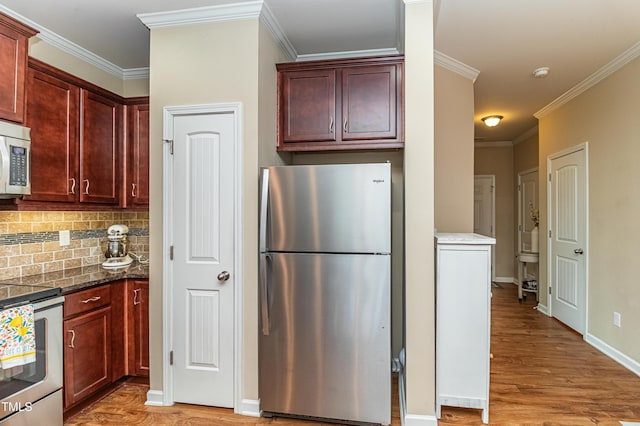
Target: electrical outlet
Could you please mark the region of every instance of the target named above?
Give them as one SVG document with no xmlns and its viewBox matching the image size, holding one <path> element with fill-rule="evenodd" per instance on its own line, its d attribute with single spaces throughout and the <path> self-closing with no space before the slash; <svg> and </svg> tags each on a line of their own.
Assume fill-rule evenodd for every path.
<svg viewBox="0 0 640 426">
<path fill-rule="evenodd" d="M 70 244 L 70 231 L 68 230 L 60 230 L 59 233 L 59 243 L 61 247 L 64 246 L 69 246 Z"/>
<path fill-rule="evenodd" d="M 613 315 L 613 324 L 618 327 L 621 327 L 621 314 L 618 312 L 614 312 Z"/>
</svg>

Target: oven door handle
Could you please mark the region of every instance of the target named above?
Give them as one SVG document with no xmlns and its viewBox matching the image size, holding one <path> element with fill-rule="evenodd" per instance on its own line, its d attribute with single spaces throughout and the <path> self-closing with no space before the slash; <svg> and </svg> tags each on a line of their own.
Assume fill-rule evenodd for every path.
<svg viewBox="0 0 640 426">
<path fill-rule="evenodd" d="M 74 344 L 75 340 L 75 331 L 73 330 L 68 330 L 68 333 L 71 333 L 71 341 L 69 345 L 67 346 L 70 348 L 75 348 Z"/>
</svg>

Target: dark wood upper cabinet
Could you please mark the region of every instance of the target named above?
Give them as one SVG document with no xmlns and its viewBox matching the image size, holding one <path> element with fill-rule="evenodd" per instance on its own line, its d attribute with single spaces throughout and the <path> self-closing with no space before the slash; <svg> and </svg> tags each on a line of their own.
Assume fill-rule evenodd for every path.
<svg viewBox="0 0 640 426">
<path fill-rule="evenodd" d="M 81 108 L 80 159 L 80 201 L 113 204 L 118 204 L 119 168 L 119 151 L 120 131 L 119 124 L 121 115 L 122 105 L 112 100 L 81 88 L 82 95 Z"/>
<path fill-rule="evenodd" d="M 28 48 L 28 39 L 39 32 L 0 12 L 0 119 L 23 123 L 24 119 L 25 99 L 25 89 Z"/>
<path fill-rule="evenodd" d="M 281 76 L 281 86 L 282 92 L 281 96 L 284 114 L 280 117 L 284 143 L 316 141 L 336 141 L 336 70 L 326 70 L 316 70 L 292 72 L 283 72 Z"/>
<path fill-rule="evenodd" d="M 124 188 L 125 198 L 125 207 L 130 208 L 138 208 L 136 207 L 148 208 L 149 200 L 149 112 L 148 97 L 127 100 L 127 114 L 126 157 L 127 161 L 126 172 L 126 176 Z"/>
<path fill-rule="evenodd" d="M 73 202 L 77 200 L 79 188 L 78 181 L 78 143 L 79 87 L 34 69 L 29 69 L 28 78 L 28 95 L 26 125 L 31 128 L 31 157 L 32 165 L 31 182 L 32 188 L 31 195 L 23 197 L 26 201 Z"/>
<path fill-rule="evenodd" d="M 317 151 L 404 148 L 403 120 L 403 55 L 392 56 L 278 64 L 278 151 Z"/>
</svg>

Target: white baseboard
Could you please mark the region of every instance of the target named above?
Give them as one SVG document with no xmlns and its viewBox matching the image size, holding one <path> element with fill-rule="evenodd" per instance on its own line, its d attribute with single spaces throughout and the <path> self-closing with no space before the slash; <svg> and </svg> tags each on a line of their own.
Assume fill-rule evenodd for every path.
<svg viewBox="0 0 640 426">
<path fill-rule="evenodd" d="M 591 334 L 587 333 L 585 336 L 585 341 L 611 358 L 639 376 L 640 376 L 640 363 L 631 358 L 610 345 Z"/>
<path fill-rule="evenodd" d="M 517 279 L 513 277 L 496 277 L 493 281 L 497 283 L 512 283 L 512 284 L 517 282 Z"/>
<path fill-rule="evenodd" d="M 234 411 L 237 414 L 254 417 L 260 417 L 261 415 L 260 404 L 260 400 L 246 399 L 242 399 L 240 406 L 236 407 Z"/>
<path fill-rule="evenodd" d="M 163 406 L 163 392 L 158 390 L 149 390 L 147 393 L 147 399 L 145 403 L 145 405 L 156 406 Z"/>
<path fill-rule="evenodd" d="M 541 305 L 543 304 L 538 303 L 537 308 L 538 311 L 546 315 L 547 316 L 551 316 L 548 309 L 549 308 L 545 305 Z"/>
<path fill-rule="evenodd" d="M 438 421 L 435 416 L 420 415 L 406 414 L 404 418 L 404 426 L 438 426 Z"/>
</svg>

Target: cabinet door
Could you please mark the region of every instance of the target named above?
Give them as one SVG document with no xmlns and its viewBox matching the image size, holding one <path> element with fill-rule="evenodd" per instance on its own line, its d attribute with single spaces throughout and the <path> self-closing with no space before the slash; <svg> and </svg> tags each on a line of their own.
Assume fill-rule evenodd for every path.
<svg viewBox="0 0 640 426">
<path fill-rule="evenodd" d="M 109 306 L 68 320 L 64 321 L 65 346 L 64 351 L 64 379 L 65 409 L 111 382 L 111 307 Z"/>
<path fill-rule="evenodd" d="M 373 66 L 346 68 L 342 69 L 342 140 L 391 139 L 397 139 L 397 130 L 398 94 L 400 89 L 398 83 L 396 65 L 378 65 Z"/>
<path fill-rule="evenodd" d="M 10 27 L 5 26 L 2 18 L 0 21 L 0 118 L 17 122 L 23 122 L 24 116 L 25 88 L 25 78 L 27 62 L 27 53 L 28 39 L 24 35 Z"/>
<path fill-rule="evenodd" d="M 38 201 L 59 201 L 73 202 L 77 200 L 79 188 L 77 176 L 78 164 L 78 120 L 79 88 L 73 85 L 39 71 L 28 69 L 28 94 L 26 123 L 31 129 L 31 180 L 32 188 L 31 195 L 23 197 L 25 200 Z"/>
<path fill-rule="evenodd" d="M 80 152 L 80 201 L 97 203 L 118 204 L 118 192 L 119 176 L 117 172 L 119 164 L 118 157 L 121 104 L 86 90 L 82 90 Z"/>
<path fill-rule="evenodd" d="M 148 280 L 134 280 L 132 290 L 133 294 L 134 324 L 135 336 L 134 340 L 135 362 L 134 372 L 136 376 L 149 376 L 149 306 L 148 302 L 149 290 Z"/>
<path fill-rule="evenodd" d="M 326 141 L 330 142 L 336 140 L 336 73 L 335 69 L 322 69 L 318 70 L 287 72 L 280 73 L 280 88 L 281 104 L 284 110 L 280 115 L 280 133 L 281 143 L 320 141 Z"/>
<path fill-rule="evenodd" d="M 149 203 L 149 105 L 132 105 L 128 107 L 128 113 L 129 129 L 127 141 L 128 170 L 127 177 L 127 184 L 125 187 L 127 198 L 126 207 L 147 207 Z"/>
</svg>

